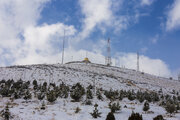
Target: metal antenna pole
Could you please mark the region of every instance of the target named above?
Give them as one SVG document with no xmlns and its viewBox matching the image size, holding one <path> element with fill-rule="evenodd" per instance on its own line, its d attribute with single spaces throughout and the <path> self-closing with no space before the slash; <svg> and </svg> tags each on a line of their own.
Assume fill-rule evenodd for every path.
<svg viewBox="0 0 180 120">
<path fill-rule="evenodd" d="M 137 52 L 137 71 L 139 71 L 139 52 Z"/>
<path fill-rule="evenodd" d="M 65 31 L 64 29 L 64 34 L 63 43 L 62 56 L 62 63 L 63 65 L 64 57 L 64 46 L 65 42 L 64 44 L 65 40 Z"/>
<path fill-rule="evenodd" d="M 111 64 L 111 53 L 110 42 L 110 38 L 108 38 L 107 43 L 107 55 L 105 61 L 107 63 L 104 63 L 108 66 L 112 65 Z"/>
</svg>

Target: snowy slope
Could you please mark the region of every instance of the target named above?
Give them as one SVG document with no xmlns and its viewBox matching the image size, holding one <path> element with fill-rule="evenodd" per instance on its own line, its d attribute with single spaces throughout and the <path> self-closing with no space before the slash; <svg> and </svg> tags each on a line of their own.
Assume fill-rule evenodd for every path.
<svg viewBox="0 0 180 120">
<path fill-rule="evenodd" d="M 14 107 L 10 109 L 16 118 L 13 119 L 17 120 L 105 120 L 107 115 L 110 111 L 108 107 L 108 102 L 110 101 L 97 101 L 98 105 L 99 105 L 98 110 L 102 113 L 100 118 L 94 119 L 92 117 L 90 114 L 93 110 L 93 106 L 84 105 L 80 102 L 76 103 L 70 102 L 70 100 L 68 100 L 58 99 L 53 105 L 51 104 L 47 104 L 46 109 L 47 110 L 40 110 L 41 105 L 40 101 L 34 101 L 27 103 L 22 100 L 17 100 L 13 102 L 18 103 L 20 103 Z M 115 116 L 116 120 L 128 120 L 128 118 L 132 112 L 132 110 L 135 112 L 141 113 L 143 117 L 143 120 L 153 120 L 154 117 L 161 114 L 162 115 L 167 119 L 165 120 L 179 120 L 180 118 L 180 114 L 173 115 L 175 116 L 173 117 L 168 117 L 164 108 L 158 106 L 153 104 L 150 104 L 150 111 L 152 111 L 155 113 L 146 114 L 142 111 L 143 105 L 135 101 L 131 101 L 131 102 L 126 99 L 125 99 L 119 103 L 122 105 L 122 110 L 117 113 L 115 113 Z M 78 107 L 82 110 L 77 114 L 74 113 L 76 107 Z M 123 108 L 124 106 L 125 104 L 128 108 Z"/>
<path fill-rule="evenodd" d="M 50 82 L 55 82 L 58 86 L 62 81 L 68 85 L 72 85 L 79 82 L 85 86 L 96 84 L 96 88 L 111 89 L 121 89 L 125 90 L 134 89 L 135 91 L 140 89 L 145 90 L 151 91 L 153 90 L 158 91 L 161 87 L 165 93 L 170 93 L 173 89 L 180 92 L 180 82 L 175 80 L 171 80 L 166 78 L 159 77 L 129 69 L 116 67 L 108 67 L 104 65 L 94 64 L 87 64 L 80 62 L 73 62 L 65 64 L 50 64 L 28 65 L 18 66 L 0 67 L 0 80 L 5 79 L 5 80 L 12 79 L 17 80 L 21 79 L 24 81 L 31 81 L 35 79 L 41 83 L 45 81 L 49 83 Z M 93 105 L 90 106 L 82 104 L 82 102 L 71 102 L 70 96 L 68 99 L 57 99 L 55 103 L 51 104 L 46 101 L 46 110 L 40 110 L 41 105 L 41 101 L 37 100 L 37 98 L 34 98 L 28 102 L 22 99 L 18 99 L 11 102 L 10 109 L 14 120 L 91 120 L 93 119 L 90 113 L 94 110 Z M 159 106 L 155 104 L 150 104 L 150 111 L 155 112 L 152 114 L 145 114 L 142 110 L 143 104 L 135 100 L 131 102 L 126 98 L 119 102 L 122 108 L 120 112 L 115 114 L 116 120 L 127 120 L 130 115 L 132 111 L 137 112 L 143 115 L 143 120 L 151 120 L 157 115 L 161 114 L 168 120 L 180 120 L 180 114 L 178 113 L 172 117 L 168 117 L 164 108 Z M 105 120 L 107 115 L 110 111 L 108 107 L 109 100 L 104 97 L 104 101 L 93 99 L 92 103 L 98 103 L 99 105 L 98 110 L 102 112 L 101 117 L 96 120 Z M 9 101 L 9 98 L 0 98 L 0 111 L 4 108 L 5 104 Z M 77 114 L 74 113 L 76 107 L 80 107 L 81 111 Z M 123 108 L 125 104 L 128 108 Z"/>
<path fill-rule="evenodd" d="M 89 84 L 93 84 L 95 80 L 97 87 L 107 89 L 113 88 L 114 89 L 121 89 L 122 87 L 128 89 L 143 89 L 158 90 L 161 88 L 168 91 L 172 91 L 172 89 L 179 91 L 180 89 L 180 81 L 175 80 L 171 80 L 167 78 L 159 77 L 129 69 L 116 67 L 108 67 L 104 65 L 94 64 L 86 64 L 79 62 L 71 62 L 73 63 L 63 64 L 49 64 L 29 65 L 19 66 L 1 67 L 0 70 L 0 80 L 5 79 L 5 80 L 12 79 L 17 80 L 21 79 L 25 81 L 31 81 L 35 79 L 39 81 L 40 82 L 45 82 L 43 81 L 50 82 L 61 83 L 62 81 L 66 83 L 71 85 L 75 83 L 79 82 L 86 86 Z"/>
</svg>

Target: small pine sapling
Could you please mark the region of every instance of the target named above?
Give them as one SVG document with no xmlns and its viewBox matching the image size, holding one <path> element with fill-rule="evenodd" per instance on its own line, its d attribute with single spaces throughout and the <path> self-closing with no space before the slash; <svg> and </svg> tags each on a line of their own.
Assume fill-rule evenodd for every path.
<svg viewBox="0 0 180 120">
<path fill-rule="evenodd" d="M 147 101 L 144 103 L 143 111 L 145 111 L 145 113 L 150 109 L 149 104 Z"/>
<path fill-rule="evenodd" d="M 91 90 L 89 89 L 87 89 L 86 94 L 87 99 L 93 99 L 93 95 Z"/>
<path fill-rule="evenodd" d="M 46 109 L 44 100 L 41 106 L 41 110 L 45 110 Z"/>
<path fill-rule="evenodd" d="M 121 110 L 121 106 L 120 106 L 119 102 L 115 103 L 109 103 L 109 108 L 110 108 L 112 113 L 114 113 L 120 110 Z"/>
<path fill-rule="evenodd" d="M 95 118 L 101 117 L 100 114 L 101 116 L 101 112 L 99 112 L 97 108 L 98 106 L 98 104 L 95 104 L 94 107 L 93 113 L 90 113 L 94 119 Z"/>
<path fill-rule="evenodd" d="M 40 92 L 39 94 L 38 92 L 37 98 L 38 96 L 38 100 L 40 100 L 40 101 L 44 99 L 45 95 L 44 93 Z"/>
<path fill-rule="evenodd" d="M 7 102 L 5 109 L 3 111 L 2 116 L 4 119 L 5 120 L 9 120 L 10 119 L 10 115 L 8 103 Z"/>
<path fill-rule="evenodd" d="M 33 80 L 33 89 L 36 90 L 38 86 L 37 81 L 38 80 Z"/>
<path fill-rule="evenodd" d="M 178 103 L 177 102 L 176 108 L 176 112 L 178 112 L 179 109 L 180 111 L 180 104 Z"/>
<path fill-rule="evenodd" d="M 92 104 L 91 100 L 87 99 L 85 101 L 85 105 L 92 105 Z"/>
<path fill-rule="evenodd" d="M 79 113 L 81 110 L 78 106 L 77 108 L 76 106 L 75 113 Z"/>
<path fill-rule="evenodd" d="M 21 97 L 16 90 L 14 93 L 14 98 L 17 99 L 21 98 Z"/>
<path fill-rule="evenodd" d="M 24 98 L 27 102 L 28 99 L 31 99 L 32 96 L 30 92 L 29 91 L 28 89 L 25 94 Z"/>
<path fill-rule="evenodd" d="M 97 90 L 96 95 L 99 100 L 103 100 L 103 98 L 101 94 L 100 90 Z"/>
</svg>

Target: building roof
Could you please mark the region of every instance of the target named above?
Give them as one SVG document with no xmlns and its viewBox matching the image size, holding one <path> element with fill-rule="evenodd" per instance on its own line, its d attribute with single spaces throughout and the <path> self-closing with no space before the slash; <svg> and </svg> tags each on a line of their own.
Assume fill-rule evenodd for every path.
<svg viewBox="0 0 180 120">
<path fill-rule="evenodd" d="M 91 63 L 87 57 L 85 58 L 84 58 L 83 62 L 87 63 Z"/>
</svg>

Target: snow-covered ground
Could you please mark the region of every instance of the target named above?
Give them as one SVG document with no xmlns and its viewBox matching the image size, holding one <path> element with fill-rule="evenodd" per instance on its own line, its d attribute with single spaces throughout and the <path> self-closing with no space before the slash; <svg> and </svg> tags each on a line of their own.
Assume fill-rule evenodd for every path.
<svg viewBox="0 0 180 120">
<path fill-rule="evenodd" d="M 180 81 L 175 80 L 171 80 L 168 78 L 159 77 L 129 69 L 116 67 L 108 67 L 103 65 L 95 64 L 87 64 L 79 62 L 74 62 L 66 64 L 51 64 L 30 65 L 18 66 L 0 67 L 0 80 L 5 80 L 12 79 L 16 81 L 20 79 L 24 81 L 32 81 L 36 79 L 39 83 L 43 83 L 45 81 L 49 83 L 53 82 L 59 85 L 62 81 L 68 85 L 72 85 L 78 82 L 85 86 L 96 84 L 96 88 L 102 88 L 106 90 L 112 89 L 125 90 L 134 89 L 132 90 L 153 91 L 158 91 L 161 87 L 164 93 L 171 93 L 173 90 L 180 91 Z M 23 99 L 14 100 L 10 106 L 10 111 L 14 116 L 13 120 L 91 120 L 93 119 L 90 113 L 94 110 L 93 105 L 90 106 L 84 105 L 80 102 L 70 102 L 70 98 L 68 99 L 59 99 L 53 104 L 48 103 L 46 110 L 40 110 L 41 103 L 38 99 L 33 99 L 26 103 Z M 119 102 L 122 108 L 120 112 L 115 114 L 116 120 L 127 120 L 130 115 L 132 111 L 141 113 L 143 116 L 143 120 L 152 120 L 156 116 L 160 114 L 164 115 L 167 120 L 180 120 L 180 113 L 175 114 L 175 116 L 170 118 L 166 115 L 165 109 L 155 104 L 150 104 L 150 111 L 153 111 L 154 113 L 145 114 L 142 110 L 143 105 L 136 101 L 130 101 L 126 99 L 122 99 L 124 100 Z M 105 120 L 106 117 L 109 111 L 108 105 L 109 101 L 106 99 L 103 101 L 93 101 L 93 103 L 97 102 L 99 104 L 98 108 L 101 113 L 102 111 L 101 117 L 96 120 Z M 2 110 L 7 102 L 9 98 L 0 98 L 0 110 Z M 74 113 L 76 107 L 78 107 L 82 110 L 77 114 Z M 128 108 L 123 108 L 125 104 Z"/>
<path fill-rule="evenodd" d="M 10 111 L 14 118 L 12 119 L 17 120 L 91 120 L 93 119 L 91 115 L 89 114 L 94 110 L 93 105 L 87 106 L 89 105 L 85 105 L 80 102 L 70 102 L 70 100 L 66 99 L 59 99 L 53 104 L 47 104 L 45 110 L 41 110 L 40 108 L 42 102 L 35 100 L 30 101 L 27 103 L 23 100 L 18 99 L 18 100 L 13 101 L 10 106 Z M 116 120 L 120 120 L 125 119 L 123 120 L 128 120 L 128 117 L 131 115 L 132 111 L 142 114 L 143 118 L 143 120 L 151 120 L 158 115 L 163 115 L 163 117 L 167 120 L 180 120 L 180 113 L 176 113 L 173 117 L 169 117 L 166 113 L 165 109 L 154 104 L 150 104 L 150 110 L 148 110 L 154 112 L 152 113 L 147 113 L 145 114 L 142 110 L 143 106 L 144 105 L 136 101 L 130 101 L 127 99 L 122 99 L 124 100 L 120 102 L 121 107 L 120 111 L 114 114 L 116 119 Z M 107 115 L 110 111 L 108 107 L 108 105 L 109 101 L 103 100 L 105 101 L 96 101 L 97 104 L 98 102 L 98 111 L 102 113 L 100 118 L 97 118 L 97 120 L 105 120 Z M 3 102 L 7 102 L 6 98 L 2 99 L 1 100 L 1 104 L 0 109 L 2 109 L 1 107 Z M 76 106 L 77 108 L 78 107 L 82 110 L 78 113 L 75 113 Z M 123 108 L 126 104 L 127 108 Z"/>
<path fill-rule="evenodd" d="M 174 80 L 170 80 L 169 78 L 165 78 L 152 75 L 144 73 L 129 69 L 116 67 L 108 67 L 103 65 L 95 64 L 86 64 L 79 62 L 73 62 L 75 63 L 63 64 L 49 64 L 31 65 L 19 66 L 1 67 L 0 70 L 0 80 L 5 79 L 5 80 L 12 79 L 16 81 L 17 80 L 21 79 L 24 81 L 31 81 L 35 79 L 40 82 L 52 82 L 59 83 L 63 81 L 64 82 L 71 85 L 78 82 L 86 86 L 93 83 L 95 79 L 97 85 L 99 88 L 101 87 L 105 89 L 111 89 L 109 88 L 118 89 L 123 89 L 121 88 L 128 89 L 145 89 L 158 90 L 161 88 L 164 90 L 168 91 L 172 91 L 173 89 L 177 91 L 180 91 L 180 81 Z"/>
</svg>

